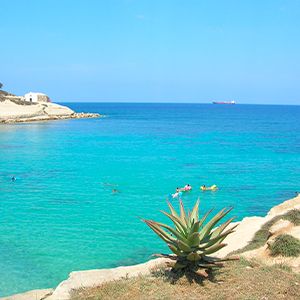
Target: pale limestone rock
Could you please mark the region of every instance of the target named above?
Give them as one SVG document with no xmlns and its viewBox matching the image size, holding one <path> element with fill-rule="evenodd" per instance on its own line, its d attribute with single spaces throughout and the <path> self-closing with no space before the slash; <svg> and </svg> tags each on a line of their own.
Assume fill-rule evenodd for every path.
<svg viewBox="0 0 300 300">
<path fill-rule="evenodd" d="M 291 267 L 294 272 L 300 273 L 300 257 L 288 257 L 278 256 L 274 257 L 270 255 L 269 245 L 273 243 L 276 237 L 282 234 L 286 234 L 291 235 L 296 238 L 300 240 L 300 226 L 296 226 L 292 223 L 290 221 L 281 219 L 272 226 L 269 231 L 270 231 L 271 235 L 265 245 L 257 249 L 256 249 L 242 253 L 242 255 L 247 259 L 251 259 L 253 258 L 259 260 L 267 265 L 275 265 L 273 264 L 283 265 Z M 281 204 L 271 209 L 269 213 L 265 219 L 269 220 L 276 216 L 281 215 L 286 213 L 292 209 L 299 209 L 299 203 L 300 197 L 298 196 Z"/>
<path fill-rule="evenodd" d="M 253 238 L 256 232 L 260 229 L 262 225 L 266 222 L 264 217 L 245 217 L 239 224 L 234 233 L 228 235 L 224 241 L 227 245 L 227 246 L 218 251 L 215 256 L 220 257 L 224 257 L 230 253 L 245 247 Z"/>
<path fill-rule="evenodd" d="M 20 101 L 18 102 L 23 104 L 18 104 L 10 100 L 0 101 L 0 123 L 30 122 L 35 121 L 42 121 L 53 120 L 68 119 L 91 118 L 97 118 L 102 117 L 98 114 L 92 113 L 76 113 L 68 107 L 49 102 L 49 103 L 40 102 L 36 103 L 27 103 Z"/>
<path fill-rule="evenodd" d="M 241 255 L 247 259 L 254 259 L 258 261 L 260 261 L 264 264 L 269 266 L 276 265 L 280 265 L 287 266 L 291 267 L 292 270 L 297 273 L 300 273 L 300 257 L 292 257 L 274 256 L 276 257 L 270 256 L 270 251 L 267 244 L 265 244 L 265 245 L 257 249 L 256 249 L 242 253 Z"/>
<path fill-rule="evenodd" d="M 157 258 L 159 259 L 151 260 L 145 263 L 132 266 L 119 267 L 112 269 L 106 269 L 83 271 L 79 271 L 70 273 L 69 278 L 66 280 L 60 283 L 51 296 L 47 297 L 47 300 L 65 300 L 70 299 L 70 294 L 74 289 L 78 289 L 82 287 L 92 287 L 97 286 L 105 282 L 116 280 L 123 278 L 130 277 L 135 277 L 141 275 L 146 275 L 150 273 L 154 269 L 164 264 L 170 260 L 163 258 Z"/>
<path fill-rule="evenodd" d="M 277 235 L 287 230 L 294 225 L 290 222 L 291 221 L 281 219 L 275 223 L 269 230 L 270 234 L 273 235 Z"/>
<path fill-rule="evenodd" d="M 7 100 L 3 102 L 0 102 L 0 120 L 10 119 L 21 118 L 26 118 L 38 116 L 40 115 L 44 115 L 44 111 L 42 106 L 35 104 L 37 105 L 19 105 L 11 101 Z"/>
<path fill-rule="evenodd" d="M 46 299 L 46 297 L 50 295 L 53 291 L 53 289 L 42 289 L 38 290 L 34 290 L 19 294 L 15 294 L 15 295 L 2 298 L 0 298 L 0 300 L 41 300 Z"/>
<path fill-rule="evenodd" d="M 296 226 L 292 228 L 291 229 L 288 233 L 290 235 L 300 240 L 300 226 Z"/>
<path fill-rule="evenodd" d="M 296 197 L 286 201 L 274 207 L 269 211 L 267 216 L 270 217 L 274 217 L 274 216 L 283 214 L 290 210 L 295 209 L 300 209 L 300 195 L 296 196 Z"/>
<path fill-rule="evenodd" d="M 45 103 L 41 105 L 44 105 L 45 107 L 44 112 L 49 116 L 69 116 L 75 113 L 74 112 L 74 111 L 69 108 L 65 106 L 60 105 L 53 103 Z"/>
</svg>

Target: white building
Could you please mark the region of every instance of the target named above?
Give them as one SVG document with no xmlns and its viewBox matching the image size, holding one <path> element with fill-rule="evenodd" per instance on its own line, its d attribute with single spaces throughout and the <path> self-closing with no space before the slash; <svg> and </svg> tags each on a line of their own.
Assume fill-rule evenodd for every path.
<svg viewBox="0 0 300 300">
<path fill-rule="evenodd" d="M 30 102 L 50 102 L 50 99 L 46 94 L 33 92 L 30 92 L 24 95 L 24 97 L 25 101 Z"/>
</svg>

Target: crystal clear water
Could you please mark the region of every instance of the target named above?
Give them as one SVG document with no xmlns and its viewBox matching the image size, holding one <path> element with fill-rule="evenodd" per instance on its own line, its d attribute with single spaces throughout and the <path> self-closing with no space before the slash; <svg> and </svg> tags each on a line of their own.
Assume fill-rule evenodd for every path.
<svg viewBox="0 0 300 300">
<path fill-rule="evenodd" d="M 211 207 L 234 206 L 234 214 L 239 218 L 250 215 L 263 215 L 273 206 L 293 196 L 300 187 L 300 106 L 281 106 L 178 104 L 85 104 L 76 103 L 67 105 L 78 111 L 106 113 L 107 118 L 57 121 L 0 126 L 0 296 L 32 289 L 53 287 L 68 276 L 69 271 L 132 264 L 148 260 L 152 253 L 166 250 L 161 241 L 139 220 L 140 216 L 165 221 L 159 210 L 166 209 L 166 196 L 178 187 L 188 183 L 195 187 L 193 191 L 184 197 L 184 201 L 189 208 L 200 195 L 202 213 Z M 217 184 L 221 189 L 217 192 L 199 192 L 200 184 Z M 121 193 L 111 194 L 115 187 Z M 10 181 L 12 176 L 18 177 L 15 182 Z"/>
</svg>

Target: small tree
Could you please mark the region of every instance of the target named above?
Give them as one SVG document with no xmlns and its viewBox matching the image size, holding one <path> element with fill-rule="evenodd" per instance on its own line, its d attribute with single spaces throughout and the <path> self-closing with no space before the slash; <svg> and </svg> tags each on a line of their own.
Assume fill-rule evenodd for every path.
<svg viewBox="0 0 300 300">
<path fill-rule="evenodd" d="M 0 81 L 0 90 L 3 86 L 3 85 Z"/>
</svg>

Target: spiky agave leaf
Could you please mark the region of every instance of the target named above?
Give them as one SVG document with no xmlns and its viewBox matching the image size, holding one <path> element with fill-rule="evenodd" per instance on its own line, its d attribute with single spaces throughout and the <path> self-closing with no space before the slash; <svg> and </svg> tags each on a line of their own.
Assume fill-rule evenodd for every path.
<svg viewBox="0 0 300 300">
<path fill-rule="evenodd" d="M 211 234 L 211 236 L 207 243 L 203 244 L 202 245 L 202 240 L 200 243 L 200 247 L 198 248 L 207 248 L 215 244 L 219 244 L 230 234 L 234 232 L 234 230 L 238 225 L 237 223 L 236 225 L 226 231 L 221 233 L 213 238 Z"/>
<path fill-rule="evenodd" d="M 191 212 L 190 217 L 193 221 L 194 219 L 194 223 L 198 222 L 199 214 L 199 208 L 200 200 L 198 199 L 196 203 Z"/>
<path fill-rule="evenodd" d="M 180 200 L 179 204 L 180 210 L 179 215 L 169 201 L 168 204 L 171 213 L 160 211 L 172 221 L 174 228 L 165 224 L 150 220 L 142 220 L 165 242 L 166 242 L 169 248 L 175 255 L 161 254 L 157 256 L 172 258 L 171 259 L 177 261 L 173 267 L 175 270 L 188 268 L 192 271 L 197 272 L 199 268 L 209 268 L 219 266 L 223 260 L 206 256 L 216 252 L 227 245 L 222 242 L 228 235 L 232 233 L 237 225 L 225 230 L 233 220 L 235 218 L 231 218 L 216 228 L 215 227 L 223 217 L 224 218 L 233 208 L 226 209 L 226 207 L 219 212 L 205 224 L 208 216 L 211 212 L 211 210 L 206 213 L 200 220 L 199 215 L 199 199 L 195 204 L 192 210 L 187 214 L 182 201 Z"/>
<path fill-rule="evenodd" d="M 210 233 L 210 232 L 216 224 L 232 210 L 232 208 L 227 209 L 225 208 L 224 208 L 211 219 L 204 227 L 201 231 L 200 235 L 200 239 L 201 241 L 205 239 Z"/>
<path fill-rule="evenodd" d="M 188 217 L 185 211 L 184 206 L 182 200 L 179 201 L 180 207 L 180 218 L 183 224 L 187 227 L 188 227 Z"/>
<path fill-rule="evenodd" d="M 220 244 L 216 244 L 206 249 L 203 254 L 206 255 L 214 253 L 218 251 L 227 245 L 227 244 L 222 243 Z"/>
<path fill-rule="evenodd" d="M 186 225 L 183 224 L 180 218 L 170 214 L 164 211 L 160 211 L 169 218 L 174 224 L 177 230 L 181 232 L 184 236 L 187 236 L 187 229 Z"/>
<path fill-rule="evenodd" d="M 217 236 L 222 233 L 233 220 L 235 220 L 235 217 L 233 217 L 229 219 L 221 225 L 214 230 L 213 231 L 211 237 L 213 238 Z"/>
</svg>

